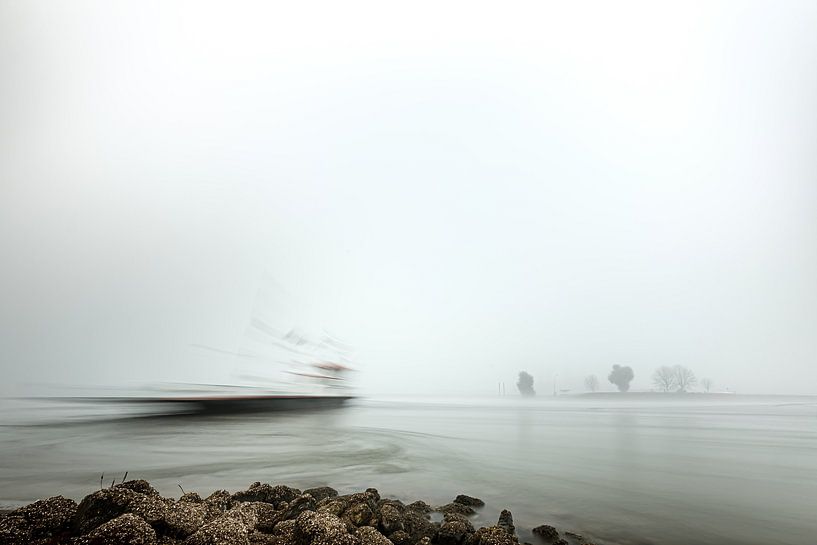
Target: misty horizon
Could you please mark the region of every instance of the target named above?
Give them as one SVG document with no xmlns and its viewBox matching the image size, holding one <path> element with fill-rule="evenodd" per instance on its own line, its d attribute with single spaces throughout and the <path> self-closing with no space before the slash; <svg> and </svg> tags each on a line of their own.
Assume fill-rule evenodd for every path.
<svg viewBox="0 0 817 545">
<path fill-rule="evenodd" d="M 329 332 L 354 347 L 355 383 L 361 395 L 495 395 L 501 382 L 513 394 L 519 371 L 532 373 L 539 395 L 550 393 L 553 381 L 577 393 L 590 373 L 611 391 L 607 376 L 613 364 L 633 367 L 632 390 L 649 390 L 657 367 L 682 365 L 715 382 L 714 389 L 746 393 L 817 394 L 817 189 L 813 145 L 817 138 L 817 44 L 814 3 L 793 1 L 780 10 L 762 2 L 706 5 L 598 4 L 588 12 L 575 5 L 527 5 L 519 11 L 457 4 L 408 10 L 398 16 L 374 2 L 340 6 L 254 5 L 246 10 L 208 3 L 163 5 L 85 1 L 57 5 L 34 1 L 0 6 L 0 99 L 4 122 L 0 134 L 0 356 L 4 395 L 25 395 L 53 385 L 120 387 L 167 382 L 232 383 L 238 374 L 265 370 L 235 359 L 263 290 L 273 294 L 262 310 L 279 327 Z"/>
</svg>

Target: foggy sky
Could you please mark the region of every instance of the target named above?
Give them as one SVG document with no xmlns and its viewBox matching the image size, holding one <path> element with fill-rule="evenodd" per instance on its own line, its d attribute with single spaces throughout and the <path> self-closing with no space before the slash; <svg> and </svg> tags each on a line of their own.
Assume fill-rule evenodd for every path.
<svg viewBox="0 0 817 545">
<path fill-rule="evenodd" d="M 633 389 L 648 388 L 655 367 L 679 364 L 738 392 L 817 393 L 817 4 L 810 2 L 593 3 L 143 2 L 5 0 L 0 5 L 0 358 L 3 394 L 32 392 L 36 385 L 118 385 L 163 381 L 231 381 L 236 359 L 196 345 L 235 350 L 241 346 L 262 285 L 273 285 L 279 297 L 264 308 L 282 324 L 327 331 L 356 347 L 359 386 L 364 393 L 493 394 L 502 380 L 510 392 L 519 369 L 533 374 L 537 390 L 548 392 L 555 374 L 560 387 L 580 390 L 584 375 L 595 372 L 605 388 L 612 363 L 633 366 Z"/>
</svg>

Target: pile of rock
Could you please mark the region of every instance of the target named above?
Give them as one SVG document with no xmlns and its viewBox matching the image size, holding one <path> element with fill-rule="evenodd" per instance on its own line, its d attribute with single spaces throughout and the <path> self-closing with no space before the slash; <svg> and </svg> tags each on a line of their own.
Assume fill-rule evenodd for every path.
<svg viewBox="0 0 817 545">
<path fill-rule="evenodd" d="M 220 490 L 203 499 L 197 493 L 187 493 L 177 500 L 162 497 L 147 481 L 133 480 L 91 493 L 78 504 L 60 496 L 36 502 L 0 517 L 0 545 L 105 545 L 110 544 L 135 545 L 519 545 L 510 511 L 503 511 L 497 524 L 476 530 L 468 517 L 484 504 L 480 499 L 460 495 L 451 503 L 435 508 L 419 500 L 407 505 L 398 500 L 382 499 L 376 489 L 342 496 L 329 487 L 300 490 L 286 486 L 255 483 L 246 490 L 232 494 Z M 559 536 L 543 532 L 542 537 L 549 541 L 558 542 Z M 442 513 L 442 521 L 431 522 L 432 512 Z"/>
</svg>

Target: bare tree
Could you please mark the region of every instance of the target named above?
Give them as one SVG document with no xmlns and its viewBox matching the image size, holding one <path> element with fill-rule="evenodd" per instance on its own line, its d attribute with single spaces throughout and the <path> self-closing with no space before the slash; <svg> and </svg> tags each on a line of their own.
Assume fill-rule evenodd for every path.
<svg viewBox="0 0 817 545">
<path fill-rule="evenodd" d="M 661 366 L 653 373 L 652 378 L 653 384 L 660 390 L 666 392 L 673 391 L 677 389 L 675 372 L 674 368 L 667 366 Z"/>
<path fill-rule="evenodd" d="M 585 388 L 589 391 L 594 392 L 598 390 L 599 385 L 599 381 L 596 376 L 591 374 L 587 376 L 584 380 Z"/>
<path fill-rule="evenodd" d="M 693 372 L 689 369 L 679 365 L 675 365 L 673 369 L 677 391 L 684 392 L 696 385 L 697 380 Z"/>
<path fill-rule="evenodd" d="M 707 378 L 703 378 L 700 382 L 701 386 L 705 389 L 706 392 L 710 392 L 711 389 L 713 385 L 713 381 L 711 379 Z"/>
</svg>

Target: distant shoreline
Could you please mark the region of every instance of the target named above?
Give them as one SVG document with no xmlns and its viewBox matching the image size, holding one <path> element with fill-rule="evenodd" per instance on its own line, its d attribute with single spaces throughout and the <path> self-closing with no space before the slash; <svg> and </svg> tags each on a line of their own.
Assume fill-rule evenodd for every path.
<svg viewBox="0 0 817 545">
<path fill-rule="evenodd" d="M 709 392 L 586 392 L 574 394 L 564 394 L 556 397 L 621 399 L 646 398 L 650 399 L 671 400 L 699 400 L 703 399 L 712 400 L 761 399 L 787 398 L 794 399 L 800 399 L 812 401 L 817 401 L 817 395 L 813 394 L 748 394 L 717 392 L 707 393 Z"/>
</svg>

